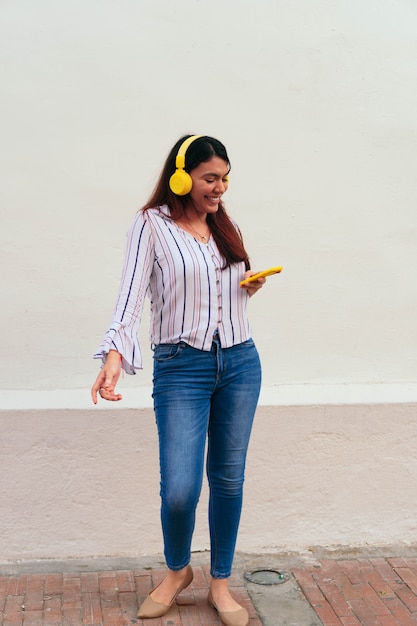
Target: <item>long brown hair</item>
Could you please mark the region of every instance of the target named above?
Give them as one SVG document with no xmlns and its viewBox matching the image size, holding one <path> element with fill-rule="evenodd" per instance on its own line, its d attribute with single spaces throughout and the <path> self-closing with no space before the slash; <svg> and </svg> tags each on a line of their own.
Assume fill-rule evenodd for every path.
<svg viewBox="0 0 417 626">
<path fill-rule="evenodd" d="M 244 246 L 241 234 L 236 229 L 226 211 L 224 204 L 220 201 L 217 213 L 207 214 L 207 222 L 220 252 L 225 259 L 225 268 L 231 264 L 243 261 L 247 270 L 251 268 L 249 258 Z M 175 159 L 182 143 L 192 135 L 186 135 L 177 141 L 171 150 L 166 160 L 158 181 L 151 196 L 142 208 L 143 211 L 166 204 L 169 208 L 171 218 L 175 221 L 183 217 L 189 195 L 179 196 L 173 193 L 169 186 L 169 179 L 176 169 Z M 221 158 L 231 167 L 225 146 L 218 140 L 208 136 L 202 136 L 192 142 L 188 148 L 185 157 L 185 171 L 190 172 L 203 162 L 207 161 L 214 156 Z"/>
</svg>

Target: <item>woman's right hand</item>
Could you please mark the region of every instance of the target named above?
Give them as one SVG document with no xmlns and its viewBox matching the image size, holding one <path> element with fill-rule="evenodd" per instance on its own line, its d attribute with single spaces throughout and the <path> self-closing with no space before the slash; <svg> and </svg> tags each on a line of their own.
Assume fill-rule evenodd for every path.
<svg viewBox="0 0 417 626">
<path fill-rule="evenodd" d="M 99 393 L 100 397 L 109 401 L 118 401 L 122 399 L 122 394 L 115 394 L 115 388 L 121 373 L 121 354 L 114 350 L 110 350 L 107 356 L 106 361 L 103 367 L 100 371 L 94 384 L 91 390 L 91 396 L 94 403 L 96 405 L 98 400 L 97 395 Z"/>
</svg>

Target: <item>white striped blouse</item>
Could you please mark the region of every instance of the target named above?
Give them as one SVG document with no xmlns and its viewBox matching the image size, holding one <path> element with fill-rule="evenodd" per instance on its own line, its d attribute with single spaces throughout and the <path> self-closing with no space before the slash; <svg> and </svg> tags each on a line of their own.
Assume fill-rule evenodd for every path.
<svg viewBox="0 0 417 626">
<path fill-rule="evenodd" d="M 246 312 L 249 297 L 246 289 L 240 288 L 239 281 L 243 279 L 245 270 L 243 261 L 223 269 L 224 261 L 212 236 L 204 245 L 170 219 L 170 209 L 166 206 L 139 212 L 128 232 L 125 258 L 120 287 L 111 325 L 94 357 L 102 359 L 104 364 L 109 349 L 116 349 L 123 357 L 123 367 L 128 374 L 134 374 L 136 369 L 142 369 L 142 358 L 137 334 L 146 296 L 150 297 L 150 340 L 153 345 L 177 343 L 183 341 L 195 348 L 207 351 L 211 349 L 213 334 L 217 329 L 222 348 L 226 348 L 250 339 L 251 331 Z"/>
</svg>

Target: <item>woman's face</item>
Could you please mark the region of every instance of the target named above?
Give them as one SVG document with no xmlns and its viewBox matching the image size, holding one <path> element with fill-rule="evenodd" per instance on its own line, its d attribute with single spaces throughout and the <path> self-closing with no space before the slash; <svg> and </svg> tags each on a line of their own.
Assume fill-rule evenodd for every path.
<svg viewBox="0 0 417 626">
<path fill-rule="evenodd" d="M 191 204 L 196 212 L 200 214 L 217 213 L 219 203 L 222 196 L 228 189 L 227 175 L 229 170 L 229 164 L 221 158 L 217 156 L 213 156 L 207 161 L 203 162 L 190 172 L 193 184 L 190 194 Z"/>
</svg>

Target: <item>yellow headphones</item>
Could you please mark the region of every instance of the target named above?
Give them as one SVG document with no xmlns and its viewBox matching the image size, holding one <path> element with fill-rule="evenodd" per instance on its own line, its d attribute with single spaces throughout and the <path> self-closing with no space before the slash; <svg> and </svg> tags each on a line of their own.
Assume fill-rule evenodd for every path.
<svg viewBox="0 0 417 626">
<path fill-rule="evenodd" d="M 187 150 L 191 143 L 203 135 L 193 135 L 184 141 L 179 148 L 176 158 L 176 170 L 169 180 L 169 185 L 174 194 L 181 196 L 187 195 L 192 190 L 192 179 L 189 173 L 185 171 L 185 155 Z M 227 175 L 224 180 L 228 181 L 229 179 Z"/>
<path fill-rule="evenodd" d="M 202 135 L 194 135 L 185 140 L 181 145 L 176 156 L 176 171 L 170 178 L 169 185 L 171 190 L 177 195 L 182 196 L 187 194 L 191 191 L 192 185 L 192 179 L 188 172 L 185 171 L 185 155 L 189 145 Z"/>
</svg>

